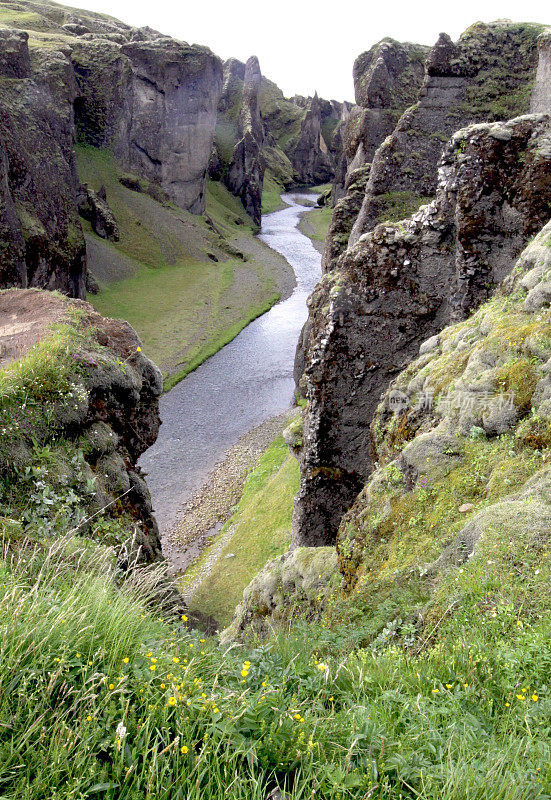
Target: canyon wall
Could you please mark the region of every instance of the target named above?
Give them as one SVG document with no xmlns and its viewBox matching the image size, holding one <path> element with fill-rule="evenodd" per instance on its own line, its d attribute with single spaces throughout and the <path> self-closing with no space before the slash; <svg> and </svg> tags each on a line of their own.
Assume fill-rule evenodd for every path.
<svg viewBox="0 0 551 800">
<path fill-rule="evenodd" d="M 475 125 L 457 132 L 443 151 L 436 200 L 409 219 L 393 224 L 381 224 L 365 235 L 341 257 L 338 268 L 326 274 L 310 298 L 308 336 L 306 340 L 302 386 L 308 401 L 301 459 L 301 487 L 295 504 L 293 542 L 302 545 L 333 544 L 342 514 L 354 500 L 372 468 L 371 419 L 383 391 L 394 376 L 417 354 L 420 343 L 439 332 L 446 324 L 462 318 L 487 299 L 506 274 L 527 240 L 548 220 L 551 197 L 551 141 L 548 115 L 520 117 L 512 122 Z"/>
<path fill-rule="evenodd" d="M 205 210 L 205 184 L 222 82 L 222 62 L 207 49 L 178 42 L 149 29 L 137 29 L 98 14 L 45 3 L 20 2 L 8 7 L 2 19 L 9 25 L 0 32 L 0 210 L 0 286 L 26 286 L 56 289 L 75 298 L 86 296 L 86 250 L 78 209 L 82 194 L 75 163 L 74 142 L 111 149 L 122 166 L 141 175 L 158 187 L 164 198 L 197 215 Z"/>
<path fill-rule="evenodd" d="M 373 466 L 369 426 L 380 395 L 392 378 L 413 357 L 420 342 L 441 330 L 448 323 L 466 316 L 492 293 L 527 240 L 548 218 L 549 181 L 548 118 L 542 117 L 519 118 L 515 123 L 476 125 L 447 138 L 468 121 L 511 117 L 529 110 L 539 57 L 541 71 L 545 69 L 546 45 L 538 42 L 543 26 L 499 22 L 473 25 L 455 45 L 444 33 L 426 58 L 425 77 L 416 103 L 403 113 L 394 130 L 376 150 L 371 163 L 351 170 L 348 196 L 337 204 L 324 256 L 325 275 L 309 302 L 309 315 L 297 351 L 295 379 L 308 400 L 301 466 L 301 487 L 295 507 L 293 540 L 295 544 L 329 544 L 334 542 L 340 518 L 353 501 Z M 429 204 L 409 219 L 402 220 L 423 202 Z M 367 102 L 356 74 L 358 99 Z M 532 147 L 537 140 L 542 150 Z"/>
<path fill-rule="evenodd" d="M 400 116 L 406 108 L 415 102 L 424 77 L 424 64 L 429 48 L 423 46 L 397 42 L 391 39 L 384 39 L 356 59 L 353 69 L 356 105 L 351 110 L 341 129 L 342 151 L 332 188 L 332 201 L 335 208 L 326 240 L 322 263 L 324 271 L 332 268 L 338 257 L 346 247 L 351 230 L 361 207 L 372 159 L 379 145 L 392 133 Z"/>
<path fill-rule="evenodd" d="M 84 237 L 81 229 L 75 198 L 79 186 L 73 146 L 74 136 L 73 105 L 77 89 L 68 49 L 54 50 L 45 49 L 29 50 L 27 32 L 2 29 L 0 35 L 0 286 L 39 286 L 60 291 L 76 297 L 83 297 L 85 292 L 86 258 Z"/>
</svg>

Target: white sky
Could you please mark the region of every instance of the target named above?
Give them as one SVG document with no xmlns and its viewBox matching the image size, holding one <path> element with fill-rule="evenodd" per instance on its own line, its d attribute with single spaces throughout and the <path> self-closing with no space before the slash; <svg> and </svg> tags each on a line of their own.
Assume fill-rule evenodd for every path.
<svg viewBox="0 0 551 800">
<path fill-rule="evenodd" d="M 385 36 L 430 45 L 434 44 L 440 31 L 446 31 L 454 40 L 466 28 L 477 20 L 488 21 L 500 18 L 551 24 L 551 6 L 543 0 L 477 0 L 415 2 L 411 0 L 377 0 L 373 3 L 350 0 L 273 0 L 270 4 L 262 0 L 186 0 L 177 3 L 165 0 L 64 0 L 70 5 L 107 13 L 131 25 L 151 27 L 179 39 L 208 46 L 224 60 L 232 56 L 244 61 L 253 53 L 258 56 L 263 74 L 277 83 L 287 96 L 295 94 L 312 95 L 315 90 L 326 99 L 353 100 L 352 67 L 355 57 Z"/>
</svg>

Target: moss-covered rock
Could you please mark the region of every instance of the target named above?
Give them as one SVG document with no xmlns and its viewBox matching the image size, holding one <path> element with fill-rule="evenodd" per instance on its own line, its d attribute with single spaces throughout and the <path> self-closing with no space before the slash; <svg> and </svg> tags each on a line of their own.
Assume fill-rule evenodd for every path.
<svg viewBox="0 0 551 800">
<path fill-rule="evenodd" d="M 27 290 L 0 291 L 0 431 L 0 517 L 20 518 L 25 534 L 40 538 L 66 533 L 88 535 L 124 549 L 123 560 L 127 561 L 130 550 L 142 559 L 151 560 L 161 556 L 159 535 L 146 485 L 140 476 L 136 460 L 155 440 L 159 427 L 158 398 L 162 391 L 162 378 L 156 367 L 142 354 L 140 341 L 128 323 L 102 318 L 86 302 L 70 301 L 56 293 Z"/>
<path fill-rule="evenodd" d="M 424 198 L 433 196 L 437 187 L 437 166 L 445 142 L 457 129 L 476 122 L 510 119 L 529 112 L 531 94 L 538 64 L 538 38 L 545 26 L 499 21 L 488 24 L 480 23 L 469 28 L 455 44 L 443 33 L 427 58 L 427 72 L 416 103 L 407 109 L 391 134 L 372 158 L 372 167 L 364 201 L 350 238 L 352 244 L 358 241 L 361 235 L 386 219 L 389 199 L 398 195 Z"/>
<path fill-rule="evenodd" d="M 296 612 L 307 617 L 316 617 L 323 607 L 323 602 L 340 582 L 337 567 L 337 560 L 334 548 L 299 548 L 270 561 L 245 590 L 243 596 L 243 602 L 238 606 L 232 625 L 221 634 L 221 642 L 226 643 L 253 634 L 265 636 L 274 625 L 278 625 L 289 619 Z"/>
<path fill-rule="evenodd" d="M 537 382 L 530 360 L 541 351 L 541 334 L 533 326 L 533 312 L 526 311 L 530 322 L 519 330 L 514 325 L 472 351 L 473 342 L 484 336 L 484 325 L 498 327 L 490 307 L 481 330 L 476 316 L 447 337 L 434 338 L 451 321 L 461 319 L 487 299 L 502 279 L 510 272 L 524 244 L 548 220 L 551 185 L 549 167 L 549 118 L 543 115 L 521 117 L 507 123 L 476 125 L 457 132 L 445 149 L 441 165 L 441 180 L 437 198 L 406 221 L 378 226 L 342 255 L 336 268 L 326 274 L 311 297 L 306 334 L 299 347 L 307 397 L 301 490 L 296 503 L 294 540 L 298 545 L 327 544 L 334 540 L 341 512 L 353 502 L 378 456 L 372 450 L 373 439 L 381 436 L 378 429 L 371 438 L 368 429 L 382 392 L 399 369 L 413 359 L 427 340 L 419 369 L 407 368 L 388 412 L 391 428 L 382 436 L 387 446 L 401 448 L 411 440 L 425 419 L 422 405 L 444 388 L 467 393 L 468 402 L 462 405 L 453 423 L 464 433 L 477 425 L 491 435 L 510 431 L 524 413 Z M 533 262 L 536 257 L 545 264 L 543 239 L 537 238 L 534 254 L 526 253 L 530 286 L 525 292 L 523 304 L 546 284 L 548 268 Z M 508 364 L 509 358 L 499 354 L 499 339 L 522 334 L 529 338 L 531 353 Z M 418 412 L 402 413 L 399 393 L 415 395 Z M 488 395 L 484 410 L 475 414 L 471 404 L 475 396 Z M 498 385 L 502 390 L 498 400 L 490 400 Z M 548 306 L 538 304 L 540 313 L 545 313 Z M 430 371 L 431 382 L 423 385 Z"/>
</svg>

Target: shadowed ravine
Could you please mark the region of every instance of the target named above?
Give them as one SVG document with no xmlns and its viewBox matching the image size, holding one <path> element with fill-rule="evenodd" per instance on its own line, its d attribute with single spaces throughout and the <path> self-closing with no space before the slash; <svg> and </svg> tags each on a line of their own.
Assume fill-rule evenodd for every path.
<svg viewBox="0 0 551 800">
<path fill-rule="evenodd" d="M 246 327 L 236 338 L 182 381 L 161 399 L 160 408 L 163 423 L 157 442 L 142 457 L 141 464 L 148 475 L 148 482 L 161 532 L 174 525 L 180 507 L 202 483 L 215 465 L 238 439 L 258 424 L 288 408 L 292 402 L 294 385 L 292 375 L 295 350 L 300 330 L 307 316 L 306 300 L 321 275 L 321 257 L 308 238 L 296 228 L 306 207 L 299 202 L 312 195 L 294 193 L 282 196 L 288 207 L 263 217 L 260 238 L 287 259 L 295 272 L 297 285 L 292 295 Z"/>
</svg>

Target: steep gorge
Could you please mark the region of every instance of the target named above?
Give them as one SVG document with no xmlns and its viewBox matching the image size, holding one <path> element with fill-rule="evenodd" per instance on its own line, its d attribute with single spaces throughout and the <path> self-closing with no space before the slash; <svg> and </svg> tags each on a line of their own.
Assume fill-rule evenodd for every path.
<svg viewBox="0 0 551 800">
<path fill-rule="evenodd" d="M 125 175 L 121 178 L 128 189 L 145 193 L 175 216 L 180 208 L 195 215 L 205 214 L 207 173 L 224 184 L 239 198 L 254 224 L 259 226 L 266 167 L 272 194 L 290 186 L 331 180 L 339 153 L 329 150 L 342 110 L 341 104 L 305 98 L 286 99 L 276 86 L 261 76 L 258 60 L 252 56 L 246 66 L 232 58 L 225 66 L 208 48 L 180 42 L 148 28 L 138 29 L 103 15 L 30 0 L 1 3 L 0 78 L 2 85 L 0 132 L 0 202 L 2 207 L 0 285 L 57 289 L 71 296 L 85 298 L 86 289 L 95 289 L 106 257 L 121 261 L 94 240 L 88 251 L 79 215 L 92 223 L 92 230 L 103 239 L 117 241 L 121 235 L 103 186 L 81 188 L 74 145 L 111 154 Z M 212 232 L 223 239 L 225 233 L 215 224 Z M 239 250 L 228 243 L 226 250 L 239 257 Z"/>
</svg>

